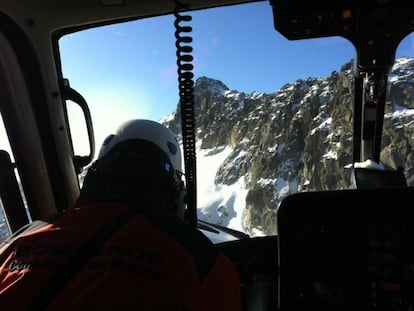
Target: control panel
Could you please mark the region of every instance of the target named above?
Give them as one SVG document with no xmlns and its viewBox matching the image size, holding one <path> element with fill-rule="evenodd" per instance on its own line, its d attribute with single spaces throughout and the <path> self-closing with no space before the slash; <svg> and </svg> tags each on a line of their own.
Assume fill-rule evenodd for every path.
<svg viewBox="0 0 414 311">
<path fill-rule="evenodd" d="M 397 188 L 391 189 L 346 190 L 325 192 L 314 192 L 294 194 L 283 201 L 278 211 L 279 299 L 280 310 L 308 310 L 313 308 L 319 310 L 414 310 L 414 207 L 413 203 L 414 192 L 413 188 Z"/>
</svg>

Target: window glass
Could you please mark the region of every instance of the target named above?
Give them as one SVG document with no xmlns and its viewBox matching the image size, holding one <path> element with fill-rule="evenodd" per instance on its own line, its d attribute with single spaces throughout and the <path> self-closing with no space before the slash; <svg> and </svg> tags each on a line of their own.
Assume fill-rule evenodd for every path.
<svg viewBox="0 0 414 311">
<path fill-rule="evenodd" d="M 7 222 L 7 218 L 5 217 L 5 213 L 2 201 L 1 200 L 1 195 L 0 198 L 0 243 L 6 239 L 10 234 L 11 233 L 10 228 Z M 12 161 L 14 161 L 13 156 L 7 135 L 5 129 L 4 125 L 3 120 L 0 113 L 0 150 L 4 150 L 8 152 Z"/>
<path fill-rule="evenodd" d="M 194 76 L 194 92 L 196 104 L 197 147 L 197 203 L 199 219 L 247 233 L 252 236 L 276 234 L 276 211 L 281 199 L 293 192 L 350 188 L 350 168 L 352 164 L 352 118 L 353 82 L 352 65 L 355 49 L 348 40 L 338 37 L 289 41 L 274 30 L 271 7 L 266 1 L 192 12 L 192 21 L 181 25 L 192 26 L 192 32 L 184 34 L 192 37 Z M 161 121 L 180 134 L 177 112 L 179 102 L 174 15 L 168 15 L 90 29 L 62 37 L 59 43 L 64 75 L 72 87 L 84 96 L 90 107 L 98 149 L 106 135 L 111 134 L 122 121 L 134 118 L 147 118 Z M 82 150 L 82 144 L 77 145 L 77 135 L 73 138 L 76 152 L 87 154 L 89 149 Z M 71 121 L 72 135 L 78 126 Z"/>
</svg>

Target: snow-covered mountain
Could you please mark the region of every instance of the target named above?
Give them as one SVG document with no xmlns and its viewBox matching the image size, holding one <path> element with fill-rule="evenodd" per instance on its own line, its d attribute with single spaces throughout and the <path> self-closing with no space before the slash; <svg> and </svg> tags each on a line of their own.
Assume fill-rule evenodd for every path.
<svg viewBox="0 0 414 311">
<path fill-rule="evenodd" d="M 271 94 L 256 92 L 248 94 L 228 88 L 223 82 L 205 77 L 197 78 L 194 87 L 197 135 L 197 195 L 198 215 L 201 219 L 245 232 L 253 236 L 276 233 L 276 211 L 281 200 L 291 193 L 301 191 L 345 189 L 350 187 L 352 160 L 353 65 L 351 61 L 342 67 L 340 72 L 333 71 L 328 77 L 299 80 L 288 84 Z M 409 184 L 414 185 L 414 171 L 411 147 L 414 127 L 409 125 L 413 122 L 414 102 L 414 58 L 399 58 L 390 74 L 389 92 L 384 123 L 384 139 L 381 157 L 383 163 L 392 168 L 403 167 Z M 180 135 L 180 114 L 178 105 L 177 110 L 161 121 Z"/>
</svg>

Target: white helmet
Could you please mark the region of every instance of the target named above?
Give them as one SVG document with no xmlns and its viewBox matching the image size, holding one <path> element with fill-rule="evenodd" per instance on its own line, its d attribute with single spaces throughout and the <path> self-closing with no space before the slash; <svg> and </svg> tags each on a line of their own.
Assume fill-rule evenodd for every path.
<svg viewBox="0 0 414 311">
<path fill-rule="evenodd" d="M 175 171 L 182 173 L 181 154 L 181 150 L 177 140 L 173 132 L 163 125 L 154 121 L 142 119 L 133 119 L 125 122 L 118 127 L 115 133 L 108 136 L 104 141 L 99 152 L 98 159 L 103 157 L 116 145 L 121 142 L 132 139 L 140 139 L 148 141 L 154 144 L 166 153 Z"/>
</svg>

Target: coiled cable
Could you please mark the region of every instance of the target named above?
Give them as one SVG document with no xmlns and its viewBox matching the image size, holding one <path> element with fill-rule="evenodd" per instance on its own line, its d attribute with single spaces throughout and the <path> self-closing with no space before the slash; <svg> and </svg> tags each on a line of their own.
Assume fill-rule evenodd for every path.
<svg viewBox="0 0 414 311">
<path fill-rule="evenodd" d="M 175 0 L 175 6 L 174 13 L 175 19 L 174 23 L 175 29 L 177 65 L 181 118 L 181 124 L 184 154 L 185 175 L 187 191 L 187 209 L 185 217 L 188 223 L 195 226 L 197 225 L 197 213 L 196 208 L 197 204 L 196 177 L 196 157 L 195 144 L 196 140 L 195 131 L 194 84 L 193 63 L 192 65 L 193 57 L 191 54 L 193 49 L 190 43 L 192 43 L 192 37 L 188 35 L 192 30 L 192 26 L 182 26 L 181 22 L 190 22 L 193 18 L 189 15 L 182 15 L 180 12 L 189 8 L 191 4 L 185 4 Z"/>
</svg>

